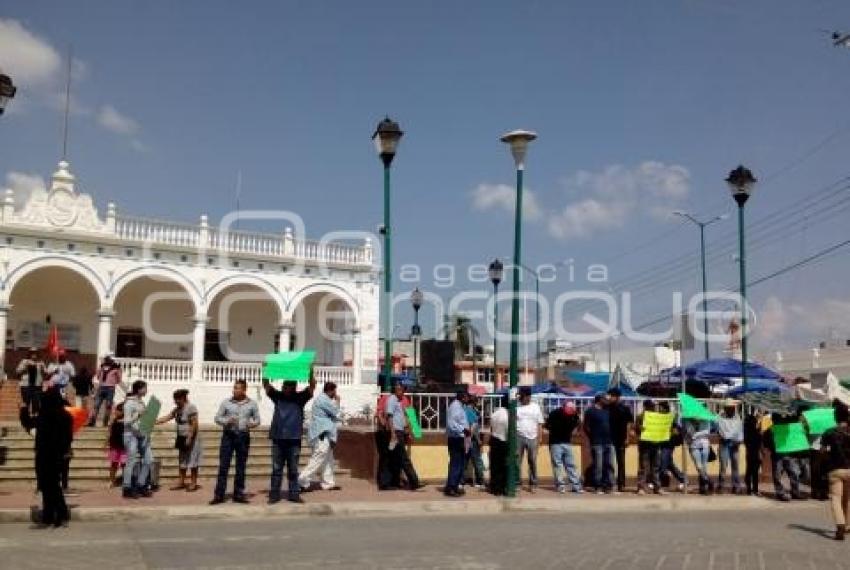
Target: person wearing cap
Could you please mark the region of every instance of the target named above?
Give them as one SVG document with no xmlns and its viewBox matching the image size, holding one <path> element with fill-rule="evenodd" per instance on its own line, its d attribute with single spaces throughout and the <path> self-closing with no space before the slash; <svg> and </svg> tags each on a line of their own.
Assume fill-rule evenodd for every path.
<svg viewBox="0 0 850 570">
<path fill-rule="evenodd" d="M 22 402 L 33 416 L 37 415 L 39 411 L 41 394 L 46 371 L 44 362 L 39 357 L 39 350 L 35 347 L 31 347 L 28 352 L 27 356 L 20 361 L 16 369 L 19 381 Z"/>
<path fill-rule="evenodd" d="M 621 492 L 625 491 L 626 471 L 625 464 L 626 450 L 628 446 L 630 429 L 635 420 L 631 407 L 621 401 L 622 392 L 617 386 L 608 390 L 608 408 L 610 420 L 612 442 L 614 446 L 616 462 L 616 476 L 617 490 Z"/>
<path fill-rule="evenodd" d="M 288 501 L 295 503 L 303 503 L 300 493 L 298 465 L 303 432 L 304 408 L 307 402 L 313 397 L 316 382 L 312 368 L 308 387 L 299 392 L 295 381 L 285 380 L 280 391 L 271 386 L 267 378 L 263 378 L 262 383 L 268 397 L 274 404 L 275 408 L 268 438 L 272 440 L 272 469 L 268 501 L 269 505 L 277 503 L 281 500 L 282 474 L 285 464 L 287 469 L 288 491 Z"/>
<path fill-rule="evenodd" d="M 105 412 L 103 418 L 103 425 L 107 426 L 111 413 L 116 386 L 120 385 L 122 381 L 122 373 L 120 365 L 116 362 L 111 354 L 106 354 L 95 376 L 95 384 L 96 388 L 94 405 L 92 409 L 88 424 L 89 427 L 93 427 L 96 422 L 101 406 L 105 405 Z"/>
<path fill-rule="evenodd" d="M 542 440 L 542 432 L 541 428 L 545 422 L 543 414 L 538 403 L 533 401 L 531 397 L 531 387 L 524 386 L 519 389 L 519 402 L 516 413 L 518 461 L 521 470 L 523 456 L 527 453 L 527 460 L 529 480 L 529 492 L 534 493 L 538 485 L 537 460 L 539 445 Z"/>
<path fill-rule="evenodd" d="M 717 491 L 722 494 L 724 487 L 724 483 L 727 467 L 730 468 L 732 485 L 731 492 L 739 495 L 742 491 L 739 470 L 739 452 L 740 446 L 744 439 L 743 422 L 737 414 L 737 401 L 727 398 L 723 404 L 723 411 L 717 420 L 717 430 L 720 438 L 719 449 L 719 469 Z"/>
<path fill-rule="evenodd" d="M 546 420 L 544 426 L 549 435 L 549 449 L 556 490 L 560 493 L 566 493 L 568 482 L 573 493 L 582 493 L 583 491 L 572 450 L 572 436 L 580 421 L 579 416 L 575 402 L 571 400 L 565 400 L 564 405 L 550 412 Z"/>
<path fill-rule="evenodd" d="M 463 473 L 468 447 L 467 442 L 471 434 L 469 422 L 464 406 L 468 397 L 466 390 L 457 391 L 456 399 L 448 406 L 446 426 L 447 444 L 449 459 L 447 479 L 443 490 L 446 497 L 458 497 L 464 494 L 461 488 L 463 481 Z"/>
</svg>

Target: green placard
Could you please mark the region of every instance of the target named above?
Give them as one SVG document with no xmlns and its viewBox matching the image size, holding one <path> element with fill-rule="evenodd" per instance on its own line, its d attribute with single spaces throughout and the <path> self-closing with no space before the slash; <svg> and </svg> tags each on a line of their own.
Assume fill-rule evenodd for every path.
<svg viewBox="0 0 850 570">
<path fill-rule="evenodd" d="M 717 415 L 708 410 L 703 403 L 691 396 L 683 393 L 679 393 L 678 397 L 681 409 L 681 417 L 684 419 L 691 419 L 713 421 L 717 419 Z"/>
<path fill-rule="evenodd" d="M 306 350 L 267 354 L 263 368 L 263 377 L 272 380 L 291 380 L 304 383 L 309 381 L 311 367 L 315 359 L 315 350 Z"/>
<path fill-rule="evenodd" d="M 155 396 L 151 396 L 147 405 L 139 420 L 139 430 L 146 435 L 150 435 L 153 430 L 161 409 L 161 403 Z"/>
<path fill-rule="evenodd" d="M 414 408 L 409 406 L 405 408 L 405 413 L 407 417 L 410 427 L 411 433 L 415 439 L 420 439 L 422 436 L 422 431 L 416 412 Z"/>
<path fill-rule="evenodd" d="M 810 445 L 803 424 L 799 422 L 787 424 L 775 424 L 772 428 L 775 448 L 778 453 L 790 453 L 809 450 Z"/>
<path fill-rule="evenodd" d="M 816 408 L 802 412 L 808 426 L 808 431 L 810 435 L 818 436 L 837 426 L 834 409 L 832 408 Z"/>
</svg>

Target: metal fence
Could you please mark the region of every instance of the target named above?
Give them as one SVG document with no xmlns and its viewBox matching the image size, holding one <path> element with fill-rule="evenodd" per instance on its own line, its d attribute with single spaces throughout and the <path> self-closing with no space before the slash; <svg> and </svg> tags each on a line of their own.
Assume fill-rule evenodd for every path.
<svg viewBox="0 0 850 570">
<path fill-rule="evenodd" d="M 441 393 L 410 393 L 405 396 L 410 399 L 412 407 L 416 410 L 423 431 L 439 432 L 445 430 L 446 412 L 449 405 L 455 398 L 455 394 Z M 538 403 L 545 417 L 553 410 L 563 405 L 565 401 L 573 401 L 582 415 L 593 403 L 593 397 L 572 397 L 555 394 L 537 394 L 532 396 L 532 400 Z M 489 394 L 478 397 L 478 408 L 482 430 L 489 430 L 490 417 L 493 411 L 501 406 L 502 396 Z M 643 404 L 648 398 L 625 397 L 620 400 L 630 408 L 635 416 L 641 412 Z M 723 405 L 723 399 L 700 399 L 712 413 L 719 413 Z M 656 403 L 667 402 L 672 412 L 678 413 L 679 405 L 677 398 L 651 398 Z M 749 412 L 749 408 L 745 407 L 742 411 Z"/>
</svg>

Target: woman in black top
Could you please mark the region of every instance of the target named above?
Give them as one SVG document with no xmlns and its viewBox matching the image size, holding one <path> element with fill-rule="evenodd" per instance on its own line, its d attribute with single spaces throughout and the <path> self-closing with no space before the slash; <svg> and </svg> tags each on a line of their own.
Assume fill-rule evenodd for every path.
<svg viewBox="0 0 850 570">
<path fill-rule="evenodd" d="M 71 454 L 72 432 L 72 418 L 64 408 L 64 403 L 58 389 L 52 388 L 42 395 L 39 415 L 34 417 L 30 415 L 28 407 L 23 404 L 20 409 L 20 420 L 23 427 L 28 431 L 36 428 L 35 443 L 35 469 L 38 487 L 42 495 L 43 506 L 42 513 L 42 525 L 63 526 L 70 518 L 60 482 L 61 473 L 64 461 Z"/>
</svg>

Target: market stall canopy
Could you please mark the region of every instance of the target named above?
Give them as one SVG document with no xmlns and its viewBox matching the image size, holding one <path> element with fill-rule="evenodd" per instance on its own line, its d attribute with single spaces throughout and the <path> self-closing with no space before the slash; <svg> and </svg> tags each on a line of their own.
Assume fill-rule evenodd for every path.
<svg viewBox="0 0 850 570">
<path fill-rule="evenodd" d="M 788 392 L 789 393 L 793 392 L 792 388 L 782 382 L 772 380 L 752 379 L 748 379 L 746 388 L 742 385 L 730 388 L 725 394 L 730 397 L 736 397 L 742 394 L 749 393 L 771 393 L 780 394 Z"/>
<path fill-rule="evenodd" d="M 728 358 L 698 361 L 685 367 L 686 378 L 694 378 L 709 382 L 715 381 L 719 382 L 742 377 L 742 361 Z M 781 381 L 780 374 L 762 365 L 749 361 L 746 366 L 746 375 L 748 380 L 764 380 Z M 681 377 L 681 367 L 663 370 L 659 375 L 663 377 Z"/>
</svg>

